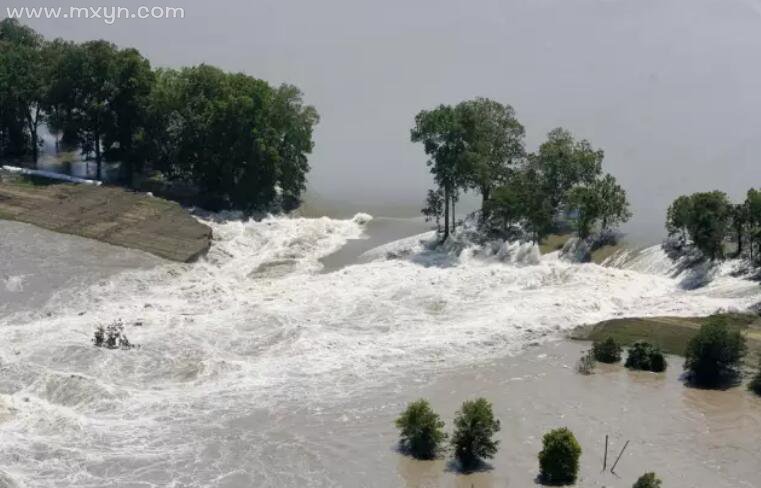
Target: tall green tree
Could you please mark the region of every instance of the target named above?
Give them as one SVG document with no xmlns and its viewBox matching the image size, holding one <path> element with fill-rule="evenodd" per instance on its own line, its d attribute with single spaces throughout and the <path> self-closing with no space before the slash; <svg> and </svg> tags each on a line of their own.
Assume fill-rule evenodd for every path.
<svg viewBox="0 0 761 488">
<path fill-rule="evenodd" d="M 30 152 L 33 161 L 37 161 L 39 153 L 38 127 L 44 120 L 45 114 L 43 110 L 49 76 L 48 66 L 44 63 L 43 51 L 45 44 L 44 39 L 30 28 L 20 25 L 16 19 L 4 19 L 0 24 L 0 149 L 5 155 L 19 157 Z"/>
<path fill-rule="evenodd" d="M 457 112 L 452 106 L 441 105 L 433 110 L 425 110 L 418 113 L 415 119 L 415 125 L 411 131 L 411 141 L 423 143 L 425 153 L 429 156 L 428 165 L 436 183 L 441 188 L 444 199 L 444 229 L 443 240 L 448 239 L 450 232 L 450 208 L 459 188 L 463 186 L 467 172 L 465 154 L 464 130 Z"/>
<path fill-rule="evenodd" d="M 599 201 L 599 213 L 601 230 L 604 232 L 627 221 L 632 215 L 629 209 L 629 203 L 626 196 L 626 191 L 617 183 L 616 178 L 609 174 L 606 174 L 601 178 L 596 179 L 592 185 L 593 191 L 598 195 Z"/>
<path fill-rule="evenodd" d="M 509 105 L 504 105 L 489 99 L 480 97 L 457 104 L 456 109 L 463 130 L 465 166 L 467 170 L 465 181 L 467 187 L 479 191 L 482 197 L 482 217 L 486 219 L 487 204 L 494 188 L 506 182 L 509 178 L 511 171 L 525 156 L 524 142 L 525 130 L 516 117 L 514 109 Z"/>
<path fill-rule="evenodd" d="M 719 259 L 724 257 L 724 243 L 730 223 L 731 213 L 730 203 L 725 193 L 719 191 L 695 193 L 690 197 L 691 205 L 691 210 L 687 228 L 689 234 L 696 247 L 707 257 L 711 259 Z"/>
<path fill-rule="evenodd" d="M 547 140 L 541 144 L 537 153 L 532 156 L 535 165 L 542 173 L 546 195 L 555 214 L 567 202 L 568 192 L 575 186 L 579 185 L 590 184 L 600 175 L 604 152 L 593 148 L 587 140 L 576 141 L 570 132 L 562 128 L 557 128 L 548 133 Z"/>
<path fill-rule="evenodd" d="M 689 196 L 683 195 L 674 200 L 667 211 L 666 227 L 670 237 L 679 233 L 680 239 L 684 242 L 687 237 L 687 230 L 691 217 L 692 207 L 692 203 Z"/>
</svg>

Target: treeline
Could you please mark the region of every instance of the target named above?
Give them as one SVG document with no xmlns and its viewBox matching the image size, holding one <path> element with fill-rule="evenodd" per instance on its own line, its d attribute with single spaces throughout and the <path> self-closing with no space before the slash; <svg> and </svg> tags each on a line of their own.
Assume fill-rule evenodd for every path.
<svg viewBox="0 0 761 488">
<path fill-rule="evenodd" d="M 312 131 L 319 119 L 314 107 L 303 105 L 301 92 L 294 86 L 273 87 L 264 81 L 242 74 L 231 74 L 207 65 L 178 69 L 152 69 L 150 62 L 134 49 L 122 49 L 105 41 L 92 41 L 79 44 L 58 39 L 50 41 L 12 19 L 0 21 L 0 157 L 7 159 L 30 159 L 36 162 L 39 155 L 39 129 L 44 123 L 62 145 L 79 149 L 84 157 L 95 161 L 99 180 L 103 161 L 121 161 L 126 184 L 131 184 L 133 175 L 149 168 L 160 172 L 169 180 L 190 183 L 221 207 L 253 209 L 271 205 L 275 200 L 288 210 L 298 205 L 309 168 L 307 156 L 313 148 Z"/>
<path fill-rule="evenodd" d="M 725 193 L 719 191 L 701 192 L 680 196 L 674 200 L 667 210 L 666 227 L 670 237 L 675 238 L 679 247 L 694 246 L 706 257 L 712 260 L 723 259 L 727 256 L 726 243 L 735 243 L 734 257 L 746 257 L 756 264 L 761 263 L 761 190 L 749 189 L 744 202 L 732 203 Z"/>
<path fill-rule="evenodd" d="M 505 233 L 516 227 L 537 242 L 553 231 L 557 222 L 567 219 L 573 222 L 580 238 L 587 238 L 593 231 L 607 232 L 630 217 L 625 191 L 612 176 L 602 172 L 603 151 L 595 149 L 587 140 L 577 141 L 568 130 L 558 128 L 550 132 L 546 140 L 535 153 L 526 153 L 524 140 L 526 130 L 517 119 L 513 108 L 485 98 L 478 98 L 453 105 L 442 105 L 432 110 L 421 111 L 415 118 L 415 125 L 411 132 L 411 140 L 423 144 L 437 189 L 429 190 L 423 214 L 439 225 L 443 217 L 443 240 L 455 229 L 455 205 L 463 191 L 477 191 L 482 197 L 480 220 L 483 227 Z"/>
</svg>

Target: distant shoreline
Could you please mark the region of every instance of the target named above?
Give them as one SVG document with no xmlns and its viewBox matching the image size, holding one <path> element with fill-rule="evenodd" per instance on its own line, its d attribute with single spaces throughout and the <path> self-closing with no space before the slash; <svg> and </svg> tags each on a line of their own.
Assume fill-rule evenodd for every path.
<svg viewBox="0 0 761 488">
<path fill-rule="evenodd" d="M 201 223 L 177 203 L 148 195 L 116 187 L 73 184 L 35 177 L 23 177 L 0 171 L 0 219 L 10 220 L 27 223 L 56 232 L 80 236 L 123 247 L 141 250 L 172 261 L 191 262 L 206 254 L 211 244 L 212 232 L 209 227 Z"/>
</svg>

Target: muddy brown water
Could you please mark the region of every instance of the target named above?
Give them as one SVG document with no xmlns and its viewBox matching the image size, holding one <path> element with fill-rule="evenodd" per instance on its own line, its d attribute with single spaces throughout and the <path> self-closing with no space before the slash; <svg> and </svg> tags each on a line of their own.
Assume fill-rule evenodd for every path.
<svg viewBox="0 0 761 488">
<path fill-rule="evenodd" d="M 328 486 L 497 488 L 537 486 L 538 462 L 542 434 L 551 429 L 566 426 L 575 433 L 583 449 L 578 487 L 631 487 L 641 474 L 654 470 L 668 488 L 709 487 L 714 488 L 761 487 L 761 401 L 742 387 L 721 391 L 700 390 L 686 387 L 679 381 L 682 359 L 671 355 L 666 374 L 627 371 L 623 366 L 600 365 L 594 375 L 584 377 L 574 371 L 574 364 L 587 344 L 562 340 L 526 349 L 523 353 L 481 366 L 460 370 L 442 371 L 434 377 L 412 381 L 315 415 L 279 417 L 277 430 L 299 432 L 300 446 L 307 446 Z M 421 397 L 428 399 L 450 428 L 453 415 L 463 400 L 483 396 L 493 402 L 495 414 L 501 421 L 499 453 L 481 471 L 467 475 L 460 473 L 448 455 L 434 461 L 418 461 L 399 453 L 396 448 L 397 434 L 392 422 L 408 402 Z M 608 472 L 602 472 L 605 434 L 609 435 Z M 631 441 L 612 475 L 609 470 L 627 440 Z"/>
</svg>

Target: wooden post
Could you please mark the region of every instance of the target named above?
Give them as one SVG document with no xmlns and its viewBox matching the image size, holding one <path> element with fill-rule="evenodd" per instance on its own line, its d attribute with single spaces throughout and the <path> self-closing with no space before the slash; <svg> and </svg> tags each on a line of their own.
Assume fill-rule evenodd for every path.
<svg viewBox="0 0 761 488">
<path fill-rule="evenodd" d="M 605 438 L 604 460 L 603 467 L 603 473 L 606 469 L 607 465 L 608 442 L 608 435 L 606 435 Z"/>
<path fill-rule="evenodd" d="M 615 462 L 610 471 L 611 473 L 615 474 L 614 471 L 615 468 L 624 452 L 627 447 L 629 443 L 629 440 L 627 440 L 625 444 Z"/>
</svg>

